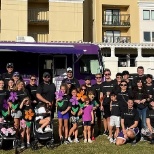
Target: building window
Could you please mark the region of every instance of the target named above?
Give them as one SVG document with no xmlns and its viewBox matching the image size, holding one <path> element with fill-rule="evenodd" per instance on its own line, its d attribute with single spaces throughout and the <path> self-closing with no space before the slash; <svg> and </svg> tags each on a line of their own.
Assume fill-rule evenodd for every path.
<svg viewBox="0 0 154 154">
<path fill-rule="evenodd" d="M 143 10 L 143 20 L 150 20 L 150 11 L 148 10 Z"/>
<path fill-rule="evenodd" d="M 154 42 L 154 32 L 152 32 L 152 42 Z"/>
<path fill-rule="evenodd" d="M 106 42 L 115 43 L 121 42 L 120 41 L 120 34 L 121 36 L 120 31 L 106 31 L 104 38 L 104 42 L 108 43 Z"/>
<path fill-rule="evenodd" d="M 150 32 L 144 32 L 143 34 L 144 38 L 144 42 L 151 42 L 151 37 Z"/>
<path fill-rule="evenodd" d="M 154 20 L 154 10 L 151 10 L 151 20 Z"/>
</svg>

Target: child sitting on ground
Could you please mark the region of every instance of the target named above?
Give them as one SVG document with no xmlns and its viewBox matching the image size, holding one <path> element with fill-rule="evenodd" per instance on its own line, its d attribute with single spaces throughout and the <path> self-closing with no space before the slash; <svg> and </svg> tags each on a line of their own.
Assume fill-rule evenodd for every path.
<svg viewBox="0 0 154 154">
<path fill-rule="evenodd" d="M 50 128 L 50 123 L 51 119 L 50 116 L 51 112 L 47 110 L 48 107 L 46 106 L 47 104 L 40 102 L 39 103 L 36 107 L 36 123 L 39 123 L 40 125 L 40 126 L 37 131 L 39 133 L 50 132 L 53 130 Z M 44 132 L 43 131 L 44 128 Z"/>
</svg>

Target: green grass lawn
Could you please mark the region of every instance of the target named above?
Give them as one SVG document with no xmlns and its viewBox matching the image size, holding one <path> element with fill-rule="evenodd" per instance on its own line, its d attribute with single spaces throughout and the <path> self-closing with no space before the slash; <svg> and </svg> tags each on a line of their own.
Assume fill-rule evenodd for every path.
<svg viewBox="0 0 154 154">
<path fill-rule="evenodd" d="M 27 149 L 23 151 L 20 151 L 21 154 L 154 154 L 154 145 L 150 145 L 149 142 L 138 142 L 135 146 L 131 146 L 129 143 L 125 145 L 119 147 L 113 144 L 110 144 L 106 136 L 102 135 L 99 135 L 94 142 L 90 144 L 91 143 L 83 143 L 83 141 L 81 138 L 80 143 L 72 143 L 68 145 L 60 145 L 51 150 L 49 150 L 45 147 L 38 149 L 40 150 L 32 151 L 31 149 Z M 7 150 L 9 151 L 0 150 L 0 154 L 14 154 L 14 150 Z M 54 130 L 56 138 L 56 142 L 58 138 L 57 120 L 54 124 L 55 125 L 55 129 Z M 79 132 L 80 130 L 80 135 L 82 131 L 82 127 L 80 127 Z"/>
</svg>

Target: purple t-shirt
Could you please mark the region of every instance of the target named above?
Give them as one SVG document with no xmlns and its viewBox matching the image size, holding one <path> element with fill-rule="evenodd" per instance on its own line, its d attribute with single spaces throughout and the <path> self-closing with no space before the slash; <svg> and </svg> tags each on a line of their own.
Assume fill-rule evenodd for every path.
<svg viewBox="0 0 154 154">
<path fill-rule="evenodd" d="M 93 111 L 93 109 L 92 105 L 89 105 L 81 110 L 83 110 L 82 120 L 85 121 L 92 121 L 91 111 Z"/>
</svg>

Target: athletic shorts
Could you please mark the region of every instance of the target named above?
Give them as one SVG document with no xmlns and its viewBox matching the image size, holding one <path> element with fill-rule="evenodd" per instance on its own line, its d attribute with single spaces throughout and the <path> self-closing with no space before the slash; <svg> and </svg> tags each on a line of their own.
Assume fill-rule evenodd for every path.
<svg viewBox="0 0 154 154">
<path fill-rule="evenodd" d="M 110 119 L 110 126 L 113 126 L 120 127 L 120 116 L 111 116 Z"/>
<path fill-rule="evenodd" d="M 73 116 L 72 115 L 70 119 L 72 124 L 78 123 L 79 121 L 79 117 Z"/>
<path fill-rule="evenodd" d="M 69 119 L 69 113 L 67 111 L 67 113 L 62 115 L 60 111 L 58 111 L 58 119 Z"/>
<path fill-rule="evenodd" d="M 103 118 L 107 118 L 111 116 L 110 106 L 108 105 L 103 106 L 104 108 L 104 113 Z"/>
<path fill-rule="evenodd" d="M 83 121 L 83 126 L 91 126 L 91 121 Z"/>
</svg>

